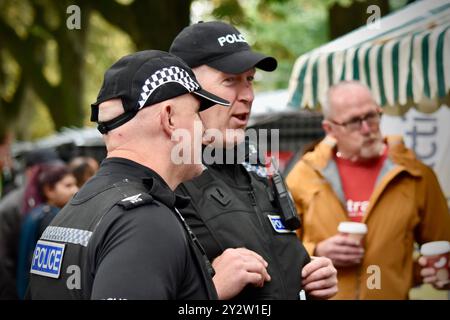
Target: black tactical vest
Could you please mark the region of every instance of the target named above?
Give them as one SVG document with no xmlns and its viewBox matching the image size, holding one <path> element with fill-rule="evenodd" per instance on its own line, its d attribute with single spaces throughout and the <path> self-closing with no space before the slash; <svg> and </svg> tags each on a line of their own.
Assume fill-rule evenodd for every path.
<svg viewBox="0 0 450 320">
<path fill-rule="evenodd" d="M 92 285 L 96 270 L 91 268 L 97 264 L 89 259 L 87 246 L 105 214 L 114 206 L 121 206 L 123 210 L 129 210 L 138 206 L 149 205 L 149 210 L 156 204 L 163 205 L 151 196 L 144 185 L 124 179 L 120 182 L 98 188 L 91 194 L 82 198 L 76 197 L 59 213 L 42 235 L 41 240 L 58 241 L 65 244 L 64 257 L 59 276 L 56 279 L 30 274 L 30 286 L 26 297 L 34 299 L 90 299 Z M 217 295 L 204 259 L 197 245 L 192 241 L 187 228 L 181 217 L 175 212 L 173 212 L 185 229 L 190 249 L 194 254 L 197 266 L 203 279 L 204 286 L 210 299 L 217 299 Z M 81 270 L 81 289 L 72 288 L 68 289 L 69 278 L 74 270 L 69 270 L 71 266 L 79 266 Z M 123 202 L 121 201 L 140 193 L 140 201 L 135 202 L 131 201 Z"/>
<path fill-rule="evenodd" d="M 224 175 L 223 165 L 213 165 L 206 168 L 200 176 L 179 186 L 179 190 L 191 197 L 196 212 L 206 226 L 210 233 L 210 237 L 198 236 L 211 261 L 222 253 L 225 249 L 244 247 L 260 254 L 268 263 L 268 272 L 272 279 L 261 288 L 248 286 L 235 298 L 240 299 L 299 299 L 299 293 L 302 289 L 301 280 L 301 270 L 310 260 L 309 256 L 294 231 L 286 230 L 280 222 L 279 211 L 273 199 L 273 193 L 269 185 L 267 178 L 256 173 L 261 167 L 252 167 L 256 170 L 246 169 L 241 165 L 237 165 L 247 177 L 247 183 L 242 185 L 230 182 Z"/>
</svg>

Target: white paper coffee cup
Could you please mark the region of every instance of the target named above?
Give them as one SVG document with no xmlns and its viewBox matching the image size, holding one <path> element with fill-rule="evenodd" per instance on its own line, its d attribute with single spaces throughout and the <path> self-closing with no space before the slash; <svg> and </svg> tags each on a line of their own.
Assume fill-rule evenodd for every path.
<svg viewBox="0 0 450 320">
<path fill-rule="evenodd" d="M 435 241 L 423 244 L 420 251 L 421 255 L 427 259 L 427 267 L 436 269 L 435 270 L 438 280 L 444 281 L 449 279 L 450 263 L 450 242 L 446 241 Z"/>
<path fill-rule="evenodd" d="M 359 242 L 362 243 L 363 237 L 367 234 L 368 230 L 367 225 L 363 223 L 353 222 L 341 222 L 338 227 L 338 232 L 349 237 L 349 238 Z"/>
</svg>

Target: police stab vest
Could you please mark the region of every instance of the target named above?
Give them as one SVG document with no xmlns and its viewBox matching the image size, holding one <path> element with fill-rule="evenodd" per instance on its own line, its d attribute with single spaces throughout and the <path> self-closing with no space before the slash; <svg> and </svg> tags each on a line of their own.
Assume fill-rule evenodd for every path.
<svg viewBox="0 0 450 320">
<path fill-rule="evenodd" d="M 238 185 L 227 180 L 222 165 L 207 166 L 201 176 L 183 184 L 179 187 L 183 192 L 191 197 L 194 209 L 210 233 L 209 238 L 198 235 L 211 261 L 222 253 L 225 249 L 245 247 L 258 253 L 268 262 L 268 271 L 272 279 L 261 288 L 248 286 L 235 298 L 240 299 L 297 299 L 302 288 L 301 281 L 301 270 L 310 260 L 309 256 L 294 232 L 285 228 L 280 221 L 280 211 L 273 199 L 273 193 L 265 176 L 256 172 L 262 168 L 255 168 L 255 170 L 245 170 L 243 166 L 239 165 L 247 179 L 248 183 L 244 185 Z"/>
<path fill-rule="evenodd" d="M 144 185 L 132 182 L 125 178 L 123 181 L 98 189 L 93 193 L 82 198 L 76 197 L 58 214 L 40 238 L 44 243 L 41 249 L 54 250 L 57 257 L 59 252 L 64 255 L 64 259 L 53 279 L 47 276 L 36 276 L 32 274 L 30 280 L 32 292 L 28 292 L 28 297 L 35 299 L 90 299 L 92 282 L 96 272 L 88 267 L 96 264 L 89 261 L 88 250 L 87 246 L 91 237 L 96 231 L 103 217 L 116 205 L 120 206 L 125 210 L 129 210 L 155 202 L 160 205 L 164 205 L 153 198 Z M 173 208 L 170 208 L 185 229 L 190 249 L 195 259 L 208 295 L 209 299 L 217 299 L 217 295 L 208 270 L 205 266 L 205 261 L 200 248 L 193 242 L 188 229 Z M 79 266 L 81 270 L 81 282 L 79 287 L 67 288 L 71 281 L 70 277 L 74 274 L 66 268 L 72 266 Z M 45 240 L 65 242 L 65 247 L 55 242 L 50 242 L 55 246 L 60 248 L 45 247 Z M 133 201 L 132 197 L 139 194 L 139 201 Z M 65 250 L 63 252 L 57 250 Z"/>
</svg>

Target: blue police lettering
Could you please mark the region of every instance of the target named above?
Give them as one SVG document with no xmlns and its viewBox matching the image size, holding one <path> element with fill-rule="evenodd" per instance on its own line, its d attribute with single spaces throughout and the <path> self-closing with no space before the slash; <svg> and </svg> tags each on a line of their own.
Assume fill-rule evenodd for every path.
<svg viewBox="0 0 450 320">
<path fill-rule="evenodd" d="M 287 229 L 286 228 L 283 223 L 280 216 L 278 215 L 268 215 L 268 217 L 274 230 L 278 233 L 295 233 L 295 231 Z"/>
<path fill-rule="evenodd" d="M 285 229 L 281 221 L 282 220 L 276 220 L 275 223 L 277 229 Z"/>
<path fill-rule="evenodd" d="M 38 248 L 40 247 L 36 248 L 34 260 L 38 259 L 37 263 L 39 268 L 51 269 L 52 270 L 57 271 L 56 263 L 60 261 L 60 257 L 61 253 L 59 251 L 58 253 L 53 250 L 50 251 L 48 255 L 47 254 L 47 248 Z"/>
<path fill-rule="evenodd" d="M 281 220 L 281 218 L 277 217 L 278 218 L 272 217 L 272 223 L 273 223 L 276 230 L 285 230 L 285 228 Z"/>
<path fill-rule="evenodd" d="M 34 253 L 30 272 L 41 275 L 55 278 L 59 277 L 65 245 L 63 244 L 49 242 L 40 240 L 37 244 Z"/>
</svg>

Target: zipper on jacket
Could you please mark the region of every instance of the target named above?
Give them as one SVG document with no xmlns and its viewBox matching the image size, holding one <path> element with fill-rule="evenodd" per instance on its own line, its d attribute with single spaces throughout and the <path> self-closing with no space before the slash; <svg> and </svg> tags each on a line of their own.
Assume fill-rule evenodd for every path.
<svg viewBox="0 0 450 320">
<path fill-rule="evenodd" d="M 267 230 L 262 220 L 261 221 L 260 211 L 257 205 L 256 196 L 253 190 L 252 191 L 248 191 L 248 194 L 251 201 L 251 204 L 255 212 L 262 230 L 264 230 L 264 232 L 267 232 L 271 230 Z"/>
<path fill-rule="evenodd" d="M 273 239 L 270 238 L 271 230 L 268 230 L 264 221 L 260 220 L 263 218 L 263 214 L 257 205 L 256 196 L 254 192 L 253 184 L 251 182 L 252 190 L 248 192 L 253 207 L 256 215 L 261 226 L 267 236 L 268 243 L 268 247 L 271 255 L 273 259 L 272 263 L 275 271 L 279 274 L 279 278 L 281 286 L 283 299 L 287 299 L 287 290 L 285 285 L 284 280 L 281 274 L 281 269 L 278 261 L 277 256 L 273 248 Z"/>
<path fill-rule="evenodd" d="M 247 176 L 251 189 L 248 193 L 251 201 L 252 206 L 260 224 L 262 229 L 265 233 L 263 238 L 268 240 L 267 241 L 268 248 L 273 259 L 272 264 L 273 264 L 273 268 L 278 275 L 280 281 L 282 293 L 282 299 L 288 299 L 287 291 L 284 279 L 282 274 L 280 265 L 278 261 L 278 257 L 273 247 L 274 245 L 274 236 L 271 236 L 272 230 L 268 226 L 262 219 L 266 218 L 263 213 L 258 206 L 257 199 L 255 193 L 255 187 L 253 181 L 252 175 L 241 165 L 241 167 Z"/>
</svg>

